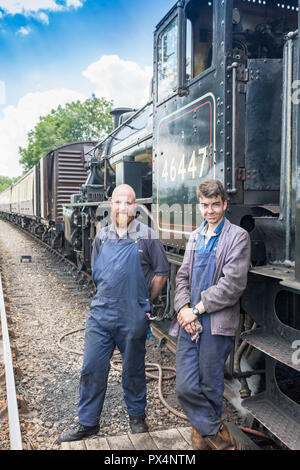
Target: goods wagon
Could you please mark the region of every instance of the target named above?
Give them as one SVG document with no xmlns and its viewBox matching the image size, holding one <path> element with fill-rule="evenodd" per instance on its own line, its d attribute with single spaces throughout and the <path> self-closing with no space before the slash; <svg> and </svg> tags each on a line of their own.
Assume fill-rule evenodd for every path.
<svg viewBox="0 0 300 470">
<path fill-rule="evenodd" d="M 16 216 L 26 216 L 30 217 L 34 216 L 34 209 L 35 187 L 35 173 L 34 169 L 32 169 L 22 177 L 17 183 L 12 186 L 11 193 L 11 209 L 12 213 Z"/>
<path fill-rule="evenodd" d="M 0 193 L 0 211 L 9 212 L 11 212 L 11 187 L 9 187 Z"/>
<path fill-rule="evenodd" d="M 97 143 L 93 141 L 77 142 L 63 145 L 52 150 L 18 181 L 0 195 L 0 208 L 4 217 L 31 231 L 55 247 L 63 249 L 64 240 L 63 205 L 70 202 L 71 195 L 78 190 L 85 182 L 87 178 L 86 164 L 84 154 Z"/>
</svg>

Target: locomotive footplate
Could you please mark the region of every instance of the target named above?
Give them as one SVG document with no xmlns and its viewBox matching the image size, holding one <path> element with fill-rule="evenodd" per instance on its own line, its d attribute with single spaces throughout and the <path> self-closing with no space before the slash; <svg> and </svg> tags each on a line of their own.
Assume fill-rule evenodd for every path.
<svg viewBox="0 0 300 470">
<path fill-rule="evenodd" d="M 282 265 L 269 265 L 251 269 L 249 273 L 248 286 L 242 298 L 243 309 L 250 315 L 256 324 L 256 328 L 242 333 L 240 338 L 264 353 L 265 369 L 265 380 L 264 391 L 242 401 L 242 406 L 246 409 L 290 449 L 300 450 L 300 398 L 291 391 L 295 385 L 290 380 L 291 374 L 294 378 L 295 384 L 300 383 L 300 320 L 299 316 L 300 296 L 299 283 L 295 280 L 293 268 Z M 289 375 L 289 381 L 285 380 Z"/>
</svg>

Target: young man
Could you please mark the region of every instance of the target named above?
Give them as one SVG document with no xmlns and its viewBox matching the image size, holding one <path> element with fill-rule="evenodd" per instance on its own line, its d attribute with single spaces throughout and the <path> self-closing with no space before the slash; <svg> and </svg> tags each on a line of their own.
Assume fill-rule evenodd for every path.
<svg viewBox="0 0 300 470">
<path fill-rule="evenodd" d="M 241 228 L 230 223 L 225 217 L 227 203 L 225 191 L 219 180 L 208 180 L 199 185 L 198 192 L 199 207 L 204 220 L 201 226 L 191 234 L 182 264 L 176 276 L 175 309 L 178 313 L 177 318 L 181 328 L 178 340 L 176 365 L 177 373 L 177 392 L 179 401 L 192 426 L 192 449 L 197 450 L 230 448 L 230 437 L 225 426 L 221 421 L 224 384 L 224 370 L 225 362 L 234 344 L 235 336 L 239 323 L 239 299 L 247 285 L 247 275 L 250 263 L 250 238 L 247 232 Z"/>
<path fill-rule="evenodd" d="M 91 304 L 86 326 L 84 357 L 79 388 L 78 423 L 77 427 L 66 431 L 58 438 L 59 442 L 79 440 L 98 433 L 100 416 L 104 401 L 111 358 L 116 345 L 122 356 L 122 382 L 125 400 L 129 414 L 131 433 L 147 432 L 145 419 L 146 397 L 145 364 L 145 343 L 149 326 L 148 314 L 151 310 L 151 302 L 162 289 L 168 277 L 169 265 L 162 244 L 155 233 L 145 225 L 135 220 L 136 197 L 133 189 L 127 185 L 120 185 L 112 192 L 111 211 L 112 224 L 102 230 L 95 238 L 92 255 L 93 279 L 98 290 Z"/>
</svg>

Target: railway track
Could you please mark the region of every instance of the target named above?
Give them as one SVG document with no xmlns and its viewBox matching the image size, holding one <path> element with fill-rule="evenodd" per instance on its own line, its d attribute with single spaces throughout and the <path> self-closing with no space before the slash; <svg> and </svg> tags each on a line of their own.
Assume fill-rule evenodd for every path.
<svg viewBox="0 0 300 470">
<path fill-rule="evenodd" d="M 73 273 L 77 273 L 77 281 L 79 282 L 86 281 L 87 285 L 91 290 L 95 294 L 96 290 L 93 282 L 92 275 L 81 269 L 77 265 L 77 264 L 69 259 L 64 255 L 52 247 L 48 244 L 32 233 L 10 222 L 7 223 L 11 224 L 15 228 L 16 228 L 20 231 L 26 236 L 34 240 L 46 249 L 51 253 L 57 258 L 64 262 L 73 272 Z M 152 324 L 152 328 L 153 332 L 160 340 L 164 342 L 167 348 L 175 354 L 176 352 L 176 341 L 166 334 L 164 330 L 160 328 L 158 320 L 156 324 Z M 176 263 L 179 263 L 178 259 Z"/>
<path fill-rule="evenodd" d="M 77 393 L 81 362 L 81 358 L 69 350 L 83 353 L 85 316 L 88 311 L 93 294 L 89 277 L 76 270 L 74 264 L 67 262 L 42 243 L 35 244 L 35 239 L 11 225 L 0 221 L 0 252 L 7 279 L 7 290 L 6 295 L 12 321 L 10 327 L 15 333 L 18 352 L 17 364 L 20 374 L 15 378 L 17 393 L 23 400 L 28 410 L 20 416 L 23 440 L 26 449 L 59 449 L 55 442 L 60 432 L 72 424 L 77 414 Z M 128 426 L 127 412 L 119 400 L 122 395 L 120 365 L 115 357 L 111 373 L 107 404 L 104 409 L 101 426 L 103 434 L 120 433 Z M 149 418 L 152 427 L 158 429 L 166 425 L 170 427 L 186 424 L 186 420 L 172 414 L 160 400 L 157 390 L 159 370 L 153 366 L 150 374 L 156 375 L 158 379 L 147 378 L 151 407 Z M 174 354 L 166 347 L 164 338 L 154 338 L 148 342 L 147 361 L 167 367 L 174 367 Z M 175 395 L 174 370 L 162 370 L 163 377 L 174 376 L 168 380 L 164 380 L 163 392 L 172 408 L 178 407 Z M 68 334 L 74 330 L 78 331 L 74 334 Z"/>
<path fill-rule="evenodd" d="M 12 350 L 9 333 L 8 324 L 5 306 L 4 297 L 2 277 L 0 273 L 0 301 L 1 323 L 1 343 L 3 354 L 3 366 L 5 378 L 6 392 L 6 401 L 2 405 L 2 418 L 3 420 L 7 410 L 10 441 L 10 450 L 22 450 L 22 442 L 19 417 L 18 404 L 16 392 Z M 1 382 L 4 386 L 4 376 Z"/>
<path fill-rule="evenodd" d="M 93 280 L 91 275 L 85 271 L 84 271 L 79 268 L 78 268 L 77 264 L 72 261 L 69 259 L 63 254 L 48 244 L 32 233 L 24 229 L 17 225 L 13 224 L 9 222 L 11 225 L 19 230 L 27 236 L 34 240 L 38 243 L 45 248 L 56 257 L 60 259 L 66 263 L 73 271 L 78 273 L 78 275 L 86 279 L 93 287 Z"/>
</svg>

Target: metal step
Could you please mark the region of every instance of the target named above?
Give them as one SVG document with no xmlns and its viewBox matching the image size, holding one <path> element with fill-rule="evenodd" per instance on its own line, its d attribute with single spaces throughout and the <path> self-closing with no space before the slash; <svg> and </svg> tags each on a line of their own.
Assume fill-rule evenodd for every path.
<svg viewBox="0 0 300 470">
<path fill-rule="evenodd" d="M 278 334 L 280 333 L 267 331 L 266 327 L 261 327 L 254 330 L 249 331 L 241 334 L 241 338 L 258 349 L 270 356 L 292 368 L 300 372 L 300 364 L 297 363 L 300 361 L 293 361 L 293 354 L 295 353 L 295 349 L 292 348 L 292 342 L 286 339 Z"/>
<path fill-rule="evenodd" d="M 293 450 L 300 450 L 300 405 L 295 401 L 284 394 L 277 382 L 276 371 L 278 362 L 267 354 L 265 357 L 265 391 L 242 401 L 242 406 L 247 410 L 289 448 Z"/>
<path fill-rule="evenodd" d="M 299 411 L 293 401 L 281 394 L 280 399 L 280 408 L 274 400 L 274 396 L 270 397 L 268 393 L 264 392 L 255 396 L 242 401 L 242 406 L 246 409 L 291 450 L 300 450 L 300 432 Z M 295 414 L 291 415 L 294 405 L 295 407 Z M 289 409 L 289 413 L 282 411 Z"/>
</svg>

